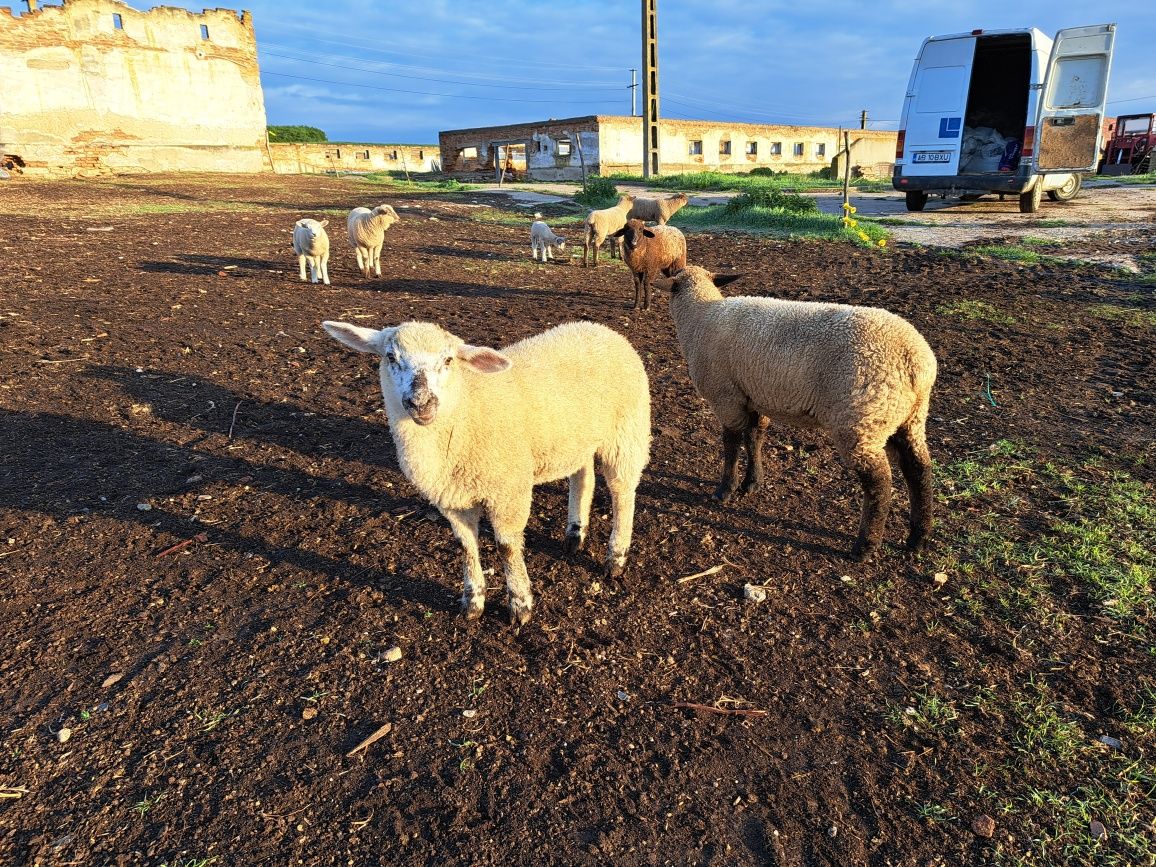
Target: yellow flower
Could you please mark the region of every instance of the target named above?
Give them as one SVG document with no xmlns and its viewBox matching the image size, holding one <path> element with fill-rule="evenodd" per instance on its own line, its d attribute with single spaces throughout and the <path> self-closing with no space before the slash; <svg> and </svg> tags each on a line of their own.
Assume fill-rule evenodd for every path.
<svg viewBox="0 0 1156 867">
<path fill-rule="evenodd" d="M 860 239 L 864 241 L 868 241 L 869 239 L 865 232 L 860 231 L 858 234 Z"/>
<path fill-rule="evenodd" d="M 878 247 L 882 248 L 886 246 L 886 241 L 881 239 L 878 243 Z"/>
<path fill-rule="evenodd" d="M 845 210 L 851 209 L 852 206 L 848 203 L 844 202 L 841 207 Z"/>
<path fill-rule="evenodd" d="M 857 221 L 850 219 L 849 218 L 848 225 L 853 228 L 857 226 Z"/>
<path fill-rule="evenodd" d="M 858 210 L 854 207 L 853 206 L 849 206 L 849 209 L 851 213 L 856 213 L 857 211 Z"/>
</svg>

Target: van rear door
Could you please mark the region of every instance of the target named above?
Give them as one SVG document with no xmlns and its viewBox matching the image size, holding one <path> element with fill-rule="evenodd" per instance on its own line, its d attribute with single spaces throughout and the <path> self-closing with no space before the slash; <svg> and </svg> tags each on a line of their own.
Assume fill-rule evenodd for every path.
<svg viewBox="0 0 1156 867">
<path fill-rule="evenodd" d="M 1098 160 L 1103 117 L 1105 113 L 1108 82 L 1115 37 L 1115 24 L 1063 29 L 1056 34 L 1043 83 L 1043 93 L 1033 159 L 1033 171 L 1038 172 L 1089 172 L 1094 170 Z"/>
<path fill-rule="evenodd" d="M 908 98 L 904 148 L 903 176 L 952 176 L 958 173 L 963 124 L 975 46 L 974 36 L 945 40 L 927 40 L 919 57 Z"/>
</svg>

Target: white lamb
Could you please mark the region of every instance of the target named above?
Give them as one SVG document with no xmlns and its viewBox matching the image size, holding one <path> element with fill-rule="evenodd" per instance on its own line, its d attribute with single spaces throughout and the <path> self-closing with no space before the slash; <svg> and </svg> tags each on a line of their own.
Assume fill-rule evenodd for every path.
<svg viewBox="0 0 1156 867">
<path fill-rule="evenodd" d="M 347 217 L 347 228 L 349 240 L 356 251 L 358 266 L 363 276 L 369 278 L 371 268 L 377 278 L 381 278 L 380 258 L 385 232 L 400 219 L 393 207 L 386 205 L 380 205 L 372 210 L 362 207 L 354 208 Z"/>
<path fill-rule="evenodd" d="M 306 263 L 308 263 L 312 283 L 316 284 L 320 278 L 325 285 L 330 285 L 327 267 L 330 246 L 329 239 L 324 227 L 328 225 L 328 220 L 318 221 L 311 219 L 301 219 L 295 224 L 293 232 L 293 249 L 298 257 L 301 282 L 306 280 Z"/>
<path fill-rule="evenodd" d="M 724 501 L 736 490 L 738 448 L 745 438 L 748 466 L 741 493 L 755 489 L 763 481 L 760 448 L 767 419 L 796 427 L 820 427 L 829 433 L 838 452 L 858 478 L 864 493 L 862 516 L 852 556 L 864 560 L 880 547 L 890 503 L 892 477 L 887 455 L 895 457 L 906 482 L 911 502 L 908 548 L 919 550 L 932 526 L 932 465 L 925 434 L 930 396 L 937 374 L 937 360 L 923 336 L 906 320 L 879 308 L 756 297 L 723 297 L 718 287 L 738 279 L 738 275 L 718 276 L 692 265 L 669 278 L 654 279 L 654 286 L 671 292 L 670 311 L 694 387 L 711 405 L 723 428 L 724 471 L 714 497 Z"/>
<path fill-rule="evenodd" d="M 530 229 L 532 256 L 536 262 L 541 252 L 541 261 L 545 263 L 552 259 L 554 254 L 564 255 L 566 241 L 564 237 L 554 234 L 547 224 L 537 218 L 531 225 Z"/>
<path fill-rule="evenodd" d="M 523 535 L 530 513 L 533 484 L 569 478 L 569 503 L 565 550 L 578 551 L 586 540 L 596 457 L 610 490 L 614 512 L 605 571 L 613 577 L 623 572 L 631 539 L 636 488 L 649 457 L 650 409 L 648 381 L 641 359 L 625 338 L 602 325 L 588 322 L 567 323 L 499 350 L 469 345 L 432 323 L 408 322 L 381 331 L 328 320 L 322 326 L 334 338 L 357 351 L 381 355 L 380 378 L 387 417 L 403 473 L 446 517 L 464 549 L 463 613 L 469 620 L 481 616 L 485 600 L 485 582 L 478 552 L 478 525 L 485 511 L 504 560 L 511 623 L 524 624 L 531 616 L 533 597 L 523 557 Z"/>
</svg>

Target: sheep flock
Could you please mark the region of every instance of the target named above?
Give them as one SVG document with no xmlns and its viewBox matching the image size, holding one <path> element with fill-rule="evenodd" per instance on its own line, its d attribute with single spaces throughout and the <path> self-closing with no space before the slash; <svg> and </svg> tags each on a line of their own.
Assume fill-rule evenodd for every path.
<svg viewBox="0 0 1156 867">
<path fill-rule="evenodd" d="M 500 349 L 474 345 L 430 322 L 408 322 L 378 328 L 327 320 L 323 329 L 344 346 L 379 357 L 380 389 L 400 468 L 412 486 L 444 516 L 463 549 L 461 612 L 469 619 L 480 617 L 485 605 L 485 579 L 479 551 L 479 526 L 484 516 L 492 529 L 504 570 L 510 623 L 520 626 L 530 620 L 534 599 L 523 553 L 534 485 L 567 478 L 569 502 L 563 549 L 575 554 L 586 542 L 597 469 L 610 492 L 612 522 L 604 575 L 617 578 L 627 566 L 638 487 L 650 457 L 650 387 L 643 362 L 626 337 L 599 323 L 569 322 Z M 673 329 L 695 390 L 713 410 L 721 431 L 723 467 L 713 498 L 722 502 L 757 489 L 764 478 L 760 450 L 770 424 L 823 429 L 863 491 L 859 531 L 849 556 L 862 561 L 879 553 L 891 498 L 893 459 L 906 484 L 911 505 L 907 549 L 920 551 L 932 530 L 932 465 L 925 429 L 937 368 L 936 355 L 913 325 L 884 309 L 750 296 L 724 296 L 720 290 L 741 275 L 716 273 L 688 262 L 686 239 L 668 221 L 688 200 L 681 194 L 657 200 L 624 195 L 614 207 L 590 211 L 583 224 L 582 266 L 596 267 L 598 248 L 606 239 L 619 244 L 634 287 L 633 309 L 649 310 L 652 286 L 667 294 Z M 401 221 L 393 206 L 352 209 L 346 227 L 362 278 L 381 277 L 380 260 L 388 228 Z M 299 257 L 300 278 L 329 285 L 327 223 L 303 218 L 293 228 L 293 250 Z M 534 262 L 544 265 L 565 254 L 565 241 L 536 214 L 528 228 Z M 739 483 L 739 451 L 746 452 L 746 472 Z"/>
</svg>

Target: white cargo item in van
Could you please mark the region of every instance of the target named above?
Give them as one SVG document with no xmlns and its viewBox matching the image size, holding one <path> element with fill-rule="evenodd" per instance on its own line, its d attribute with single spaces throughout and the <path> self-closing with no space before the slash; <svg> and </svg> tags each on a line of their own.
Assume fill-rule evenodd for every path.
<svg viewBox="0 0 1156 867">
<path fill-rule="evenodd" d="M 1021 212 L 1036 212 L 1045 191 L 1055 201 L 1071 200 L 1081 188 L 1080 173 L 1094 172 L 1098 159 L 1116 25 L 1112 24 L 1062 29 L 1053 40 L 1037 29 L 983 31 L 926 38 L 915 62 L 904 103 L 892 186 L 905 193 L 908 210 L 922 210 L 930 194 L 961 195 L 989 192 L 1019 195 Z"/>
</svg>

